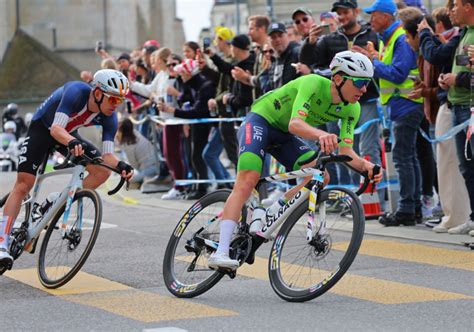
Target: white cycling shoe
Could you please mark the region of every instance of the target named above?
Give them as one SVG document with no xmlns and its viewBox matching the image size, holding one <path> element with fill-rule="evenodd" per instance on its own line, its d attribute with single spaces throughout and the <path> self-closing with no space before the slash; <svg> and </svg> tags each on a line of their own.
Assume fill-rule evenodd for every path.
<svg viewBox="0 0 474 332">
<path fill-rule="evenodd" d="M 1 248 L 0 246 L 0 269 L 1 273 L 0 274 L 4 272 L 8 269 L 9 270 L 12 268 L 13 264 L 13 259 L 11 255 L 8 252 L 6 248 Z"/>
<path fill-rule="evenodd" d="M 240 265 L 238 261 L 230 258 L 226 253 L 219 252 L 215 252 L 209 257 L 208 264 L 209 267 L 214 269 L 223 268 L 229 269 L 236 270 L 239 266 Z"/>
</svg>

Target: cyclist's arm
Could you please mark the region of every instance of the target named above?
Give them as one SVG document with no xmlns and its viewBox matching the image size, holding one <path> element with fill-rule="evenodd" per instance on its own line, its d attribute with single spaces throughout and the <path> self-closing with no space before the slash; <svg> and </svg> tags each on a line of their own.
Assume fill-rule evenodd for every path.
<svg viewBox="0 0 474 332">
<path fill-rule="evenodd" d="M 53 138 L 57 141 L 63 145 L 67 146 L 69 142 L 76 138 L 70 135 L 66 129 L 65 129 L 69 121 L 71 115 L 74 111 L 78 111 L 82 109 L 88 101 L 89 92 L 86 99 L 85 92 L 79 89 L 74 85 L 70 85 L 64 88 L 63 95 L 55 113 L 54 119 L 50 129 L 50 133 Z"/>
<path fill-rule="evenodd" d="M 328 133 L 324 131 L 314 127 L 310 125 L 300 118 L 294 117 L 289 122 L 288 130 L 290 133 L 305 139 L 312 140 L 318 140 L 323 135 L 327 135 Z"/>
</svg>

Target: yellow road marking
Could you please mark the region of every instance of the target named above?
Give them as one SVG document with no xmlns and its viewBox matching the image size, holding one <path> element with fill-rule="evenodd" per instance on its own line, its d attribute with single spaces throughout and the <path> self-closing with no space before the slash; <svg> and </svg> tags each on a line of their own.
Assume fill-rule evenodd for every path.
<svg viewBox="0 0 474 332">
<path fill-rule="evenodd" d="M 80 271 L 74 278 L 65 285 L 58 289 L 45 289 L 40 283 L 36 269 L 30 269 L 12 270 L 5 273 L 5 276 L 46 292 L 55 295 L 68 295 L 98 292 L 103 292 L 123 290 L 132 289 L 125 285 L 112 281 L 93 275 Z M 54 273 L 54 268 L 47 269 L 48 273 Z"/>
<path fill-rule="evenodd" d="M 393 241 L 373 240 L 364 240 L 358 254 L 360 254 L 393 259 L 445 267 L 470 271 L 474 271 L 474 254 L 473 252 L 439 248 L 417 244 L 401 243 Z M 342 250 L 347 248 L 348 242 L 333 244 L 333 249 L 338 249 Z"/>
<path fill-rule="evenodd" d="M 153 293 L 141 291 L 122 284 L 80 271 L 70 282 L 58 289 L 44 289 L 40 283 L 35 269 L 24 269 L 5 272 L 5 276 L 21 282 L 68 301 L 101 309 L 111 313 L 142 322 L 157 322 L 167 320 L 179 320 L 205 317 L 226 316 L 237 316 L 237 312 L 218 308 L 168 296 L 163 296 Z"/>
<path fill-rule="evenodd" d="M 435 289 L 407 284 L 386 280 L 350 274 L 346 273 L 344 276 L 329 292 L 336 294 L 365 300 L 383 304 L 394 304 L 422 302 L 466 299 L 474 299 L 473 297 L 467 295 L 443 291 Z M 253 265 L 245 264 L 238 269 L 237 274 L 252 278 L 263 280 L 268 280 L 268 260 L 257 256 Z M 319 282 L 323 278 L 329 275 L 329 271 L 325 271 L 307 268 L 292 264 L 281 263 L 282 270 L 289 269 L 299 269 L 301 276 L 322 275 L 321 279 L 316 280 L 312 279 L 313 283 Z M 191 261 L 192 257 L 183 256 L 178 258 L 185 261 Z M 302 282 L 298 282 L 300 287 L 309 287 Z"/>
<path fill-rule="evenodd" d="M 63 297 L 68 301 L 94 307 L 138 321 L 147 322 L 155 322 L 173 320 L 191 319 L 198 318 L 218 316 L 235 316 L 239 314 L 233 311 L 221 309 L 202 304 L 194 303 L 187 300 L 162 296 L 152 293 L 131 289 L 132 290 L 109 293 L 98 293 L 87 295 L 67 296 Z"/>
</svg>

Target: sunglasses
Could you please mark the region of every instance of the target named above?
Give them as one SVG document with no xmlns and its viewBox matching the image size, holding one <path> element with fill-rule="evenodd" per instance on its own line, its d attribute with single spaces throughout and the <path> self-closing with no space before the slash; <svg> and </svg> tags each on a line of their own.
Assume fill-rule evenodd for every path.
<svg viewBox="0 0 474 332">
<path fill-rule="evenodd" d="M 274 50 L 272 49 L 268 49 L 270 50 L 263 50 L 262 53 L 267 54 L 265 53 L 274 54 Z"/>
<path fill-rule="evenodd" d="M 166 64 L 166 65 L 168 68 L 172 68 L 179 64 L 180 63 L 168 63 L 170 64 Z"/>
<path fill-rule="evenodd" d="M 368 87 L 369 83 L 370 85 L 371 79 L 369 78 L 360 78 L 348 76 L 341 76 L 344 78 L 352 80 L 353 84 L 356 88 L 361 89 L 364 87 Z"/>
<path fill-rule="evenodd" d="M 108 94 L 104 92 L 103 93 L 108 99 L 109 103 L 113 106 L 119 105 L 123 103 L 125 100 L 125 98 L 113 95 Z"/>
<path fill-rule="evenodd" d="M 300 25 L 298 24 L 305 22 L 303 23 L 307 23 L 309 21 L 309 17 L 306 16 L 301 19 L 302 20 L 298 19 L 294 20 L 294 22 L 296 25 Z"/>
</svg>

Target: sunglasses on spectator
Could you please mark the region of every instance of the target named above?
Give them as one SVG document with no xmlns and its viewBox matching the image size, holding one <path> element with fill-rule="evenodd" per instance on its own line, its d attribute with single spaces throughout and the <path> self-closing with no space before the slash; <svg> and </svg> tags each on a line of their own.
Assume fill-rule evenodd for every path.
<svg viewBox="0 0 474 332">
<path fill-rule="evenodd" d="M 165 65 L 169 68 L 172 68 L 179 64 L 180 63 L 174 62 L 173 63 L 169 63 Z"/>
<path fill-rule="evenodd" d="M 371 79 L 369 78 L 362 78 L 347 76 L 341 76 L 344 78 L 349 79 L 353 81 L 353 84 L 356 88 L 361 89 L 364 87 L 368 87 L 369 83 L 370 85 Z"/>
<path fill-rule="evenodd" d="M 268 53 L 270 54 L 274 54 L 274 50 L 272 49 L 267 49 L 269 50 L 265 50 L 261 51 L 265 54 Z"/>
<path fill-rule="evenodd" d="M 303 23 L 307 23 L 309 21 L 309 17 L 306 16 L 301 19 L 302 20 L 298 19 L 294 20 L 294 22 L 296 25 L 300 25 L 298 24 L 305 22 Z"/>
<path fill-rule="evenodd" d="M 102 93 L 108 98 L 109 102 L 112 106 L 114 106 L 122 104 L 125 100 L 125 98 L 113 95 L 108 94 L 104 92 Z"/>
</svg>

